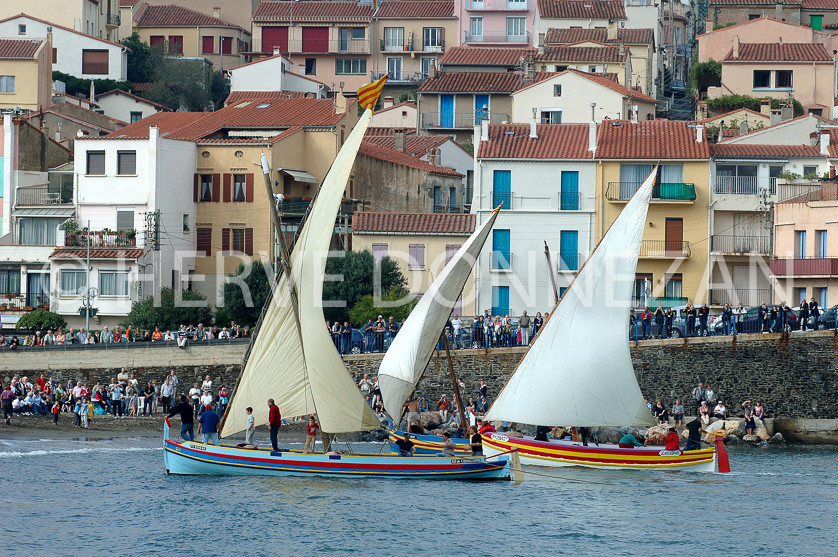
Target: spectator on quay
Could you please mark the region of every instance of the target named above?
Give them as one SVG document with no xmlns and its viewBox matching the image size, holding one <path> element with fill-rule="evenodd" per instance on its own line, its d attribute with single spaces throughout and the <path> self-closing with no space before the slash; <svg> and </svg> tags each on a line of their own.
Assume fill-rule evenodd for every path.
<svg viewBox="0 0 838 557">
<path fill-rule="evenodd" d="M 152 406 L 154 398 L 154 388 L 152 384 L 152 381 L 148 381 L 146 386 L 143 391 L 144 400 L 142 417 L 144 417 L 147 415 L 152 418 L 153 415 L 153 408 Z"/>
<path fill-rule="evenodd" d="M 778 323 L 779 319 L 779 312 L 777 306 L 772 306 L 769 313 L 770 317 L 770 332 L 777 332 Z"/>
<path fill-rule="evenodd" d="M 695 411 L 697 416 L 702 402 L 706 401 L 706 390 L 702 382 L 699 382 L 697 387 L 694 388 L 692 392 L 692 397 L 695 402 Z"/>
<path fill-rule="evenodd" d="M 494 322 L 491 316 L 484 316 L 482 323 L 483 325 L 483 342 L 484 340 L 483 348 L 488 348 L 493 346 Z"/>
<path fill-rule="evenodd" d="M 478 410 L 481 414 L 485 414 L 488 411 L 489 407 L 487 400 L 487 399 L 484 395 L 480 395 L 479 399 L 478 400 Z"/>
<path fill-rule="evenodd" d="M 123 334 L 120 330 L 119 326 L 116 326 L 112 334 L 114 344 L 115 343 L 119 343 L 123 341 Z"/>
<path fill-rule="evenodd" d="M 502 320 L 502 331 L 504 343 L 502 344 L 505 346 L 510 346 L 514 345 L 512 337 L 512 322 L 511 318 L 508 313 Z"/>
<path fill-rule="evenodd" d="M 698 311 L 699 327 L 699 336 L 709 336 L 708 322 L 710 310 L 706 303 L 700 307 Z"/>
<path fill-rule="evenodd" d="M 201 390 L 204 391 L 212 391 L 212 381 L 209 375 L 206 375 L 204 380 L 201 386 Z"/>
<path fill-rule="evenodd" d="M 638 329 L 637 318 L 634 308 L 630 308 L 629 313 L 629 317 L 630 335 L 632 335 L 636 338 L 638 335 L 637 327 Z"/>
<path fill-rule="evenodd" d="M 368 378 L 368 374 L 364 373 L 362 378 L 358 383 L 361 393 L 366 396 L 370 393 L 372 385 Z"/>
<path fill-rule="evenodd" d="M 211 405 L 213 401 L 213 396 L 209 390 L 204 390 L 202 395 L 200 399 L 200 405 L 199 414 L 206 410 L 207 406 Z"/>
<path fill-rule="evenodd" d="M 176 337 L 174 336 L 176 335 L 171 332 L 171 330 L 167 330 L 164 336 L 164 341 L 174 341 Z"/>
<path fill-rule="evenodd" d="M 59 401 L 56 400 L 53 404 L 51 410 L 51 412 L 53 416 L 53 423 L 55 426 L 58 422 L 59 415 L 60 413 L 60 409 L 61 405 Z"/>
<path fill-rule="evenodd" d="M 182 395 L 180 398 L 180 402 L 172 408 L 168 414 L 168 417 L 172 417 L 179 414 L 182 422 L 181 433 L 181 437 L 186 441 L 194 441 L 194 433 L 193 426 L 194 422 L 193 413 L 193 409 L 189 403 L 186 395 Z"/>
<path fill-rule="evenodd" d="M 664 328 L 665 314 L 663 309 L 660 304 L 656 309 L 654 313 L 654 318 L 655 324 L 657 328 L 657 335 L 658 339 L 664 338 Z"/>
<path fill-rule="evenodd" d="M 533 337 L 536 336 L 543 325 L 543 318 L 540 312 L 538 312 L 533 320 Z"/>
<path fill-rule="evenodd" d="M 220 419 L 210 403 L 203 409 L 200 419 L 199 417 L 198 433 L 202 435 L 202 440 L 203 444 L 219 445 L 218 431 L 218 424 Z"/>
<path fill-rule="evenodd" d="M 110 331 L 108 327 L 105 326 L 100 336 L 100 340 L 102 343 L 109 344 L 114 342 L 114 333 Z"/>
<path fill-rule="evenodd" d="M 341 329 L 339 321 L 335 321 L 330 329 L 332 340 L 335 347 L 338 350 L 339 354 L 341 349 L 340 338 Z"/>
<path fill-rule="evenodd" d="M 200 323 L 194 333 L 193 337 L 196 342 L 200 342 L 205 340 L 206 332 L 202 323 Z"/>
<path fill-rule="evenodd" d="M 3 411 L 3 418 L 5 421 L 6 425 L 11 425 L 11 417 L 13 413 L 13 400 L 17 400 L 10 384 L 5 386 L 5 387 L 0 395 L 0 403 L 2 403 Z"/>
<path fill-rule="evenodd" d="M 65 344 L 66 336 L 64 332 L 63 331 L 59 329 L 57 334 L 55 336 L 55 344 L 58 345 L 63 345 Z"/>
<path fill-rule="evenodd" d="M 437 403 L 438 409 L 440 413 L 441 423 L 445 423 L 448 422 L 449 414 L 450 402 L 448 401 L 447 396 L 443 394 Z"/>
<path fill-rule="evenodd" d="M 67 334 L 66 333 L 65 344 L 69 345 L 78 344 L 78 337 L 73 328 L 70 328 Z"/>
<path fill-rule="evenodd" d="M 78 344 L 79 344 L 83 345 L 87 343 L 87 333 L 84 327 L 82 327 L 77 335 Z"/>
<path fill-rule="evenodd" d="M 530 335 L 531 319 L 528 315 L 525 309 L 519 319 L 519 329 L 521 337 L 520 343 L 523 347 L 529 345 L 530 339 Z"/>
<path fill-rule="evenodd" d="M 805 331 L 807 326 L 809 315 L 809 306 L 807 300 L 804 298 L 800 303 L 798 315 L 798 320 L 800 324 L 800 330 Z"/>
<path fill-rule="evenodd" d="M 49 329 L 46 334 L 43 338 L 43 345 L 47 346 L 54 345 L 55 343 L 55 336 L 52 329 Z"/>
<path fill-rule="evenodd" d="M 231 338 L 230 334 L 226 327 L 223 327 L 221 331 L 219 332 L 218 337 L 219 340 L 226 340 Z"/>
<path fill-rule="evenodd" d="M 733 319 L 733 312 L 729 304 L 725 303 L 723 307 L 722 312 L 723 331 L 725 335 L 729 335 L 734 322 Z"/>
<path fill-rule="evenodd" d="M 375 325 L 373 324 L 372 319 L 368 319 L 367 323 L 363 327 L 364 340 L 365 352 L 371 352 L 373 348 L 373 333 Z"/>
<path fill-rule="evenodd" d="M 727 413 L 726 408 L 723 403 L 723 401 L 718 401 L 718 403 L 715 407 L 713 411 L 713 416 L 720 419 L 725 420 L 727 419 Z"/>
<path fill-rule="evenodd" d="M 644 307 L 640 317 L 642 325 L 642 338 L 649 338 L 650 334 L 651 314 L 648 307 Z"/>
<path fill-rule="evenodd" d="M 769 322 L 768 319 L 769 311 L 765 302 L 762 303 L 758 310 L 758 321 L 759 331 L 762 333 L 767 333 L 768 331 Z"/>
<path fill-rule="evenodd" d="M 813 327 L 816 331 L 818 328 L 818 318 L 820 314 L 819 306 L 814 297 L 812 297 L 809 303 L 809 312 L 810 316 L 814 319 L 813 323 L 814 323 Z"/>
<path fill-rule="evenodd" d="M 684 406 L 681 404 L 679 399 L 676 399 L 671 411 L 675 427 L 683 427 Z"/>
<path fill-rule="evenodd" d="M 693 304 L 689 303 L 686 306 L 685 311 L 687 318 L 687 331 L 686 336 L 696 336 L 696 331 L 695 327 L 697 312 Z"/>
<path fill-rule="evenodd" d="M 760 400 L 757 400 L 754 405 L 753 412 L 754 416 L 759 419 L 762 420 L 764 419 L 764 408 Z"/>
<path fill-rule="evenodd" d="M 753 435 L 756 427 L 753 413 L 748 412 L 750 413 L 746 413 L 744 421 L 745 421 L 745 435 Z"/>
<path fill-rule="evenodd" d="M 344 321 L 344 323 L 340 330 L 341 334 L 341 353 L 346 354 L 351 352 L 351 346 L 352 328 L 348 321 Z"/>
<path fill-rule="evenodd" d="M 664 338 L 668 338 L 671 336 L 674 316 L 674 312 L 671 308 L 667 308 L 664 313 Z"/>
<path fill-rule="evenodd" d="M 84 397 L 81 401 L 79 405 L 79 411 L 78 411 L 80 422 L 78 427 L 89 429 L 88 423 L 90 407 L 88 399 Z"/>
<path fill-rule="evenodd" d="M 784 300 L 782 303 L 780 321 L 781 319 L 781 328 L 780 332 L 786 332 L 789 321 L 789 316 L 791 315 L 792 311 Z"/>
<path fill-rule="evenodd" d="M 222 385 L 219 391 L 219 396 L 217 413 L 223 417 L 229 402 L 229 393 L 225 386 Z"/>
<path fill-rule="evenodd" d="M 161 387 L 160 392 L 162 407 L 162 412 L 168 414 L 171 408 L 174 394 L 174 389 L 171 383 L 170 377 L 166 377 Z"/>
<path fill-rule="evenodd" d="M 109 388 L 109 392 L 111 404 L 111 411 L 114 418 L 116 417 L 118 412 L 119 417 L 123 417 L 123 406 L 122 402 L 123 398 L 123 390 L 121 384 L 112 382 Z"/>
<path fill-rule="evenodd" d="M 395 337 L 398 331 L 398 326 L 391 315 L 388 320 L 387 329 L 389 336 L 390 342 Z"/>
<path fill-rule="evenodd" d="M 662 424 L 668 423 L 668 413 L 665 407 L 662 403 L 660 399 L 656 399 L 655 403 L 652 409 L 652 412 L 657 419 L 659 425 Z"/>
<path fill-rule="evenodd" d="M 716 402 L 716 396 L 710 384 L 706 384 L 705 399 L 709 408 L 713 408 L 713 407 Z"/>
<path fill-rule="evenodd" d="M 375 324 L 373 331 L 375 336 L 375 340 L 374 344 L 376 352 L 380 352 L 384 350 L 384 341 L 386 329 L 386 324 L 384 320 L 382 315 L 379 315 Z"/>
<path fill-rule="evenodd" d="M 129 400 L 129 410 L 127 416 L 130 417 L 138 417 L 139 413 L 139 394 L 135 387 L 129 385 L 129 389 L 133 390 L 133 394 L 127 395 Z"/>
<path fill-rule="evenodd" d="M 734 331 L 738 334 L 743 332 L 744 321 L 747 311 L 740 300 L 738 307 L 733 310 L 735 316 L 735 320 Z"/>
<path fill-rule="evenodd" d="M 483 320 L 482 316 L 480 316 L 474 320 L 472 324 L 472 344 L 474 348 L 480 348 L 483 344 Z"/>
<path fill-rule="evenodd" d="M 501 319 L 498 314 L 494 319 L 492 327 L 493 341 L 493 346 L 502 346 L 502 329 L 503 325 Z"/>
<path fill-rule="evenodd" d="M 199 415 L 201 402 L 200 400 L 201 396 L 201 390 L 198 383 L 194 383 L 193 387 L 188 393 L 192 403 L 194 412 L 194 417 L 197 417 Z"/>
<path fill-rule="evenodd" d="M 744 400 L 741 405 L 743 410 L 743 416 L 745 417 L 752 412 L 752 402 L 749 400 Z"/>
<path fill-rule="evenodd" d="M 452 339 L 453 348 L 456 349 L 460 348 L 460 332 L 463 325 L 462 321 L 456 313 L 451 321 L 453 338 Z"/>
<path fill-rule="evenodd" d="M 159 327 L 155 327 L 151 337 L 152 342 L 158 342 L 163 340 L 163 333 L 160 331 Z"/>
</svg>

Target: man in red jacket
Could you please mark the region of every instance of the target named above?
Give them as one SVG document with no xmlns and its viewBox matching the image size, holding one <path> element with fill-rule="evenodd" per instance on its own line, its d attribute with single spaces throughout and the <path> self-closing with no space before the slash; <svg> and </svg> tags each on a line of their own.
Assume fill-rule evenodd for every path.
<svg viewBox="0 0 838 557">
<path fill-rule="evenodd" d="M 273 451 L 278 451 L 278 441 L 277 437 L 281 422 L 281 416 L 279 408 L 275 404 L 273 399 L 268 399 L 269 415 L 270 437 Z"/>
</svg>

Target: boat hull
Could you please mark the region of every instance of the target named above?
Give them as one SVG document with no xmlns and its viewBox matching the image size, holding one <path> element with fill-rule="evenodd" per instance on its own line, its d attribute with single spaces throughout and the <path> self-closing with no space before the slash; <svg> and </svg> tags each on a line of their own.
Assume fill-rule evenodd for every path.
<svg viewBox="0 0 838 557">
<path fill-rule="evenodd" d="M 415 444 L 415 455 L 435 455 L 443 451 L 444 442 L 441 437 L 434 435 L 424 435 L 410 433 L 410 439 Z M 455 445 L 455 456 L 471 457 L 471 453 L 470 440 L 465 438 L 451 438 Z M 399 450 L 396 441 L 404 438 L 406 432 L 399 430 L 389 429 L 388 434 L 392 454 L 398 454 Z"/>
<path fill-rule="evenodd" d="M 623 468 L 633 469 L 680 470 L 695 472 L 716 472 L 716 449 L 705 449 L 693 451 L 666 451 L 659 448 L 646 448 L 622 449 L 615 445 L 583 446 L 580 442 L 557 440 L 544 442 L 525 438 L 511 437 L 497 433 L 483 435 L 484 454 L 489 457 L 517 449 L 522 464 L 527 465 L 556 467 L 575 466 L 606 469 Z"/>
</svg>

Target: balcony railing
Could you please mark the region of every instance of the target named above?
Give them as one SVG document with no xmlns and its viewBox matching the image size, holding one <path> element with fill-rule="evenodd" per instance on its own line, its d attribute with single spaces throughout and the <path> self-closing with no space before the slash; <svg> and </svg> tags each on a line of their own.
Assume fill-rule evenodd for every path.
<svg viewBox="0 0 838 557">
<path fill-rule="evenodd" d="M 512 210 L 513 191 L 496 191 L 492 190 L 488 193 L 491 200 L 492 209 L 501 205 L 501 210 Z"/>
<path fill-rule="evenodd" d="M 473 112 L 459 113 L 426 112 L 421 114 L 421 129 L 428 129 L 436 128 L 447 129 L 471 129 L 476 125 L 480 125 L 483 118 L 477 115 Z M 508 122 L 509 118 L 508 114 L 490 113 L 488 118 L 490 124 L 497 124 Z"/>
<path fill-rule="evenodd" d="M 748 289 L 710 288 L 709 304 L 715 306 L 721 306 L 727 303 L 733 306 L 737 306 L 741 302 L 744 306 L 749 307 L 771 302 L 770 293 L 770 289 Z"/>
<path fill-rule="evenodd" d="M 25 294 L 13 293 L 7 294 L 0 294 L 0 310 L 20 311 L 42 307 L 48 307 L 49 303 L 49 295 L 46 293 L 29 293 Z"/>
<path fill-rule="evenodd" d="M 496 306 L 492 306 L 492 315 L 497 316 L 505 316 L 509 314 L 509 310 L 508 306 L 504 307 Z"/>
<path fill-rule="evenodd" d="M 729 176 L 715 176 L 714 193 L 719 194 L 748 195 L 757 195 L 767 190 L 769 195 L 774 195 L 777 191 L 777 178 L 764 177 Z"/>
<path fill-rule="evenodd" d="M 17 205 L 22 206 L 43 206 L 69 204 L 73 204 L 72 193 L 72 187 L 64 188 L 60 190 L 44 186 L 37 186 L 35 187 L 23 187 L 17 189 Z"/>
<path fill-rule="evenodd" d="M 780 202 L 789 200 L 798 197 L 813 193 L 821 189 L 821 183 L 817 182 L 812 182 L 810 183 L 806 183 L 778 184 L 777 189 L 777 201 Z"/>
<path fill-rule="evenodd" d="M 524 34 L 509 34 L 503 31 L 495 32 L 490 32 L 488 31 L 481 34 L 472 34 L 468 32 L 465 33 L 465 42 L 470 43 L 529 43 L 529 33 L 524 31 Z"/>
<path fill-rule="evenodd" d="M 384 38 L 379 39 L 379 50 L 382 52 L 405 52 L 413 50 L 413 37 L 403 38 L 388 39 Z"/>
<path fill-rule="evenodd" d="M 660 297 L 640 297 L 632 296 L 632 307 L 639 308 L 648 307 L 653 312 L 658 306 L 662 306 L 664 309 L 686 305 L 689 299 L 685 297 L 674 297 L 670 296 Z"/>
<path fill-rule="evenodd" d="M 582 196 L 580 192 L 559 192 L 558 196 L 559 210 L 577 211 L 581 209 Z"/>
<path fill-rule="evenodd" d="M 89 233 L 85 232 L 67 232 L 65 235 L 65 247 L 86 247 L 89 238 L 91 247 L 99 248 L 136 247 L 136 238 L 133 232 L 121 231 L 94 231 Z"/>
<path fill-rule="evenodd" d="M 559 259 L 557 265 L 559 271 L 577 271 L 582 261 L 581 254 L 577 253 L 563 252 L 559 252 Z"/>
<path fill-rule="evenodd" d="M 771 236 L 717 235 L 711 236 L 711 252 L 716 253 L 737 254 L 771 255 Z"/>
<path fill-rule="evenodd" d="M 419 83 L 427 79 L 427 74 L 420 72 L 407 72 L 403 71 L 395 72 L 382 71 L 378 72 L 371 72 L 371 78 L 375 80 L 379 79 L 385 75 L 389 75 L 388 79 L 388 83 Z"/>
<path fill-rule="evenodd" d="M 640 255 L 641 258 L 682 258 L 691 256 L 691 251 L 689 242 L 685 241 L 657 240 L 643 240 L 641 244 Z"/>
<path fill-rule="evenodd" d="M 288 40 L 286 44 L 273 46 L 273 43 L 263 45 L 261 40 L 255 39 L 251 48 L 252 53 L 264 52 L 264 48 L 268 48 L 267 52 L 272 52 L 274 47 L 278 47 L 283 54 L 370 54 L 370 40 L 366 39 L 328 39 Z"/>
<path fill-rule="evenodd" d="M 656 201 L 695 201 L 696 197 L 695 186 L 691 183 L 659 183 L 654 186 L 652 195 L 652 199 Z M 606 192 L 606 198 L 611 201 L 628 201 L 641 186 L 643 182 L 609 182 Z"/>
<path fill-rule="evenodd" d="M 511 270 L 513 254 L 507 252 L 493 251 L 490 254 L 490 268 L 494 270 Z"/>
<path fill-rule="evenodd" d="M 121 22 L 120 15 L 114 15 L 112 14 L 107 16 L 107 26 L 116 26 L 116 27 L 120 26 Z"/>
<path fill-rule="evenodd" d="M 506 0 L 490 0 L 487 2 L 483 0 L 468 0 L 466 9 L 469 11 L 528 11 L 528 3 L 526 0 L 522 1 Z"/>
<path fill-rule="evenodd" d="M 834 258 L 785 258 L 783 259 L 776 259 L 769 262 L 769 266 L 771 273 L 775 276 L 838 276 L 838 259 Z"/>
</svg>

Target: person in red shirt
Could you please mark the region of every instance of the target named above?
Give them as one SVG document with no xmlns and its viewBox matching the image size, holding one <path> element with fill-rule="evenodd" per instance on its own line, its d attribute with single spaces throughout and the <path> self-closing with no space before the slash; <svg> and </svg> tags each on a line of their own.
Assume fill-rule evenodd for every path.
<svg viewBox="0 0 838 557">
<path fill-rule="evenodd" d="M 46 382 L 42 373 L 39 378 L 35 381 L 35 383 L 39 388 L 42 392 L 44 390 L 46 383 Z"/>
<path fill-rule="evenodd" d="M 665 450 L 680 450 L 680 439 L 676 431 L 674 426 L 669 426 L 669 433 L 666 440 Z"/>
<path fill-rule="evenodd" d="M 313 453 L 315 448 L 316 437 L 316 433 L 319 427 L 313 415 L 309 417 L 309 421 L 306 427 L 307 431 L 307 435 L 304 449 L 304 453 Z"/>
<path fill-rule="evenodd" d="M 281 416 L 279 408 L 275 404 L 273 399 L 268 399 L 269 415 L 270 437 L 273 451 L 278 451 L 278 433 L 281 423 Z"/>
</svg>

